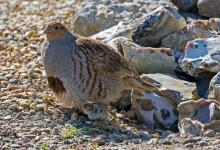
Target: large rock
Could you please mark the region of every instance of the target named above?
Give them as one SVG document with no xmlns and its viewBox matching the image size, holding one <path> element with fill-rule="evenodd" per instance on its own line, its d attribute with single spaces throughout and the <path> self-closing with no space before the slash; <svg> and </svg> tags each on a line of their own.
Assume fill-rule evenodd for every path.
<svg viewBox="0 0 220 150">
<path fill-rule="evenodd" d="M 136 113 L 139 120 L 145 123 L 147 127 L 151 130 L 158 129 L 170 129 L 175 128 L 173 127 L 177 125 L 178 118 L 178 115 L 176 110 L 176 106 L 171 103 L 170 102 L 170 101 L 165 98 L 158 95 L 154 93 L 151 93 L 143 91 L 133 91 L 132 94 L 132 106 L 134 109 Z"/>
<path fill-rule="evenodd" d="M 220 107 L 219 103 L 213 100 L 209 100 L 199 99 L 201 100 L 193 101 L 193 100 L 182 102 L 178 105 L 179 118 L 178 127 L 180 131 L 181 134 L 186 134 L 184 133 L 191 130 L 196 130 L 196 127 L 203 128 L 203 130 L 211 129 L 212 130 L 216 131 L 220 131 Z"/>
<path fill-rule="evenodd" d="M 159 8 L 144 16 L 140 19 L 140 23 L 138 22 L 135 30 L 133 33 L 132 37 L 133 41 L 143 46 L 150 46 L 154 47 L 159 45 L 161 41 L 161 39 L 171 33 L 173 33 L 180 30 L 185 27 L 186 23 L 185 19 L 180 15 L 177 12 L 177 11 L 172 8 L 168 6 L 164 7 L 159 7 Z"/>
<path fill-rule="evenodd" d="M 220 71 L 220 37 L 215 37 L 217 38 L 211 38 L 203 39 L 199 38 L 189 42 L 187 43 L 185 55 L 180 66 L 181 67 L 183 71 L 192 76 L 196 77 L 197 81 L 196 83 L 199 97 L 207 99 L 208 98 L 209 90 L 209 85 L 212 78 L 216 73 Z"/>
<path fill-rule="evenodd" d="M 187 11 L 191 10 L 196 9 L 196 5 L 198 0 L 171 0 L 173 4 L 177 6 L 179 9 L 179 10 L 183 11 Z"/>
<path fill-rule="evenodd" d="M 158 74 L 144 74 L 140 77 L 142 78 L 150 83 L 154 85 L 158 88 L 164 93 L 165 92 L 170 95 L 170 98 L 159 95 L 146 91 L 138 91 L 134 90 L 132 94 L 132 108 L 135 110 L 139 120 L 144 122 L 147 126 L 148 128 L 153 130 L 157 128 L 162 129 L 171 129 L 169 130 L 175 129 L 172 127 L 175 127 L 178 120 L 177 106 L 181 103 L 182 103 L 184 99 L 191 99 L 192 95 L 192 92 L 195 88 L 195 84 L 182 80 L 178 79 L 174 76 L 172 75 Z M 160 89 L 165 89 L 163 90 Z"/>
<path fill-rule="evenodd" d="M 207 21 L 200 20 L 193 22 L 192 21 L 189 25 L 188 23 L 187 26 L 181 30 L 175 33 L 169 35 L 162 40 L 161 45 L 163 47 L 171 48 L 174 52 L 174 55 L 177 60 L 181 57 L 183 57 L 185 52 L 184 53 L 187 42 L 191 41 L 197 38 L 207 38 L 212 37 L 217 35 L 217 32 L 214 30 L 209 30 L 212 29 L 216 29 L 218 28 L 218 24 L 215 19 L 211 19 L 213 20 Z"/>
<path fill-rule="evenodd" d="M 168 48 L 156 48 L 146 47 L 142 47 L 136 44 L 127 38 L 123 37 L 117 37 L 107 42 L 107 43 L 123 55 L 127 61 L 129 61 L 135 68 L 138 72 L 143 73 L 174 73 L 176 66 L 172 52 L 172 50 Z"/>
<path fill-rule="evenodd" d="M 159 0 L 155 1 L 151 0 L 134 0 L 136 1 L 131 0 L 127 1 L 121 0 L 86 0 L 75 6 L 76 7 L 73 18 L 74 32 L 78 33 L 79 34 L 88 36 L 99 32 L 112 26 L 116 25 L 120 21 L 136 22 L 135 19 L 137 19 L 141 17 L 145 14 L 153 10 L 162 5 L 172 5 L 173 7 L 172 3 L 166 0 Z"/>
<path fill-rule="evenodd" d="M 197 76 L 203 72 L 205 72 L 216 73 L 220 71 L 220 37 L 215 37 L 217 38 L 211 38 L 203 39 L 199 38 L 192 41 L 188 42 L 186 47 L 185 50 L 185 55 L 180 66 L 181 66 L 182 70 L 193 76 Z"/>
<path fill-rule="evenodd" d="M 109 28 L 105 30 L 95 34 L 91 36 L 92 38 L 103 41 L 103 42 L 108 41 L 117 37 L 122 36 L 126 37 L 130 39 L 131 39 L 132 31 L 133 30 L 132 26 L 125 22 L 122 21 L 120 22 L 116 25 Z"/>
<path fill-rule="evenodd" d="M 154 93 L 148 91 L 144 91 L 134 90 L 131 95 L 132 99 L 132 109 L 134 109 L 136 113 L 139 120 L 145 123 L 148 128 L 152 130 L 157 129 L 171 129 L 169 130 L 175 129 L 178 119 L 177 109 L 176 111 L 177 106 L 182 100 L 182 95 L 177 91 L 166 88 L 166 85 L 164 85 L 157 81 L 153 79 L 148 77 L 149 76 L 145 74 L 141 76 L 141 78 L 158 87 L 163 94 L 162 95 L 158 95 Z"/>
<path fill-rule="evenodd" d="M 170 74 L 162 74 L 158 73 L 156 74 L 147 74 L 146 76 L 154 80 L 155 80 L 160 83 L 166 88 L 172 90 L 180 92 L 183 96 L 184 99 L 191 99 L 192 97 L 192 92 L 196 87 L 195 83 L 194 83 L 179 79 L 175 76 Z"/>
<path fill-rule="evenodd" d="M 210 17 L 220 17 L 220 11 L 219 7 L 220 5 L 220 1 L 218 0 L 198 0 L 198 3 L 197 4 L 199 13 L 201 16 Z"/>
</svg>

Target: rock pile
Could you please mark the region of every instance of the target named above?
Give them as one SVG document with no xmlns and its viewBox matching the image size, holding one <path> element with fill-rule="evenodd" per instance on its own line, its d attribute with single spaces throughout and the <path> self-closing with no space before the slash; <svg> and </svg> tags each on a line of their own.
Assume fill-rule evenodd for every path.
<svg viewBox="0 0 220 150">
<path fill-rule="evenodd" d="M 144 0 L 134 0 L 136 1 L 130 0 L 129 1 L 123 0 L 92 0 L 88 1 L 82 1 L 82 3 L 81 4 L 76 6 L 75 13 L 73 17 L 74 31 L 76 33 L 88 36 L 104 30 L 116 24 L 121 21 L 136 22 L 135 20 L 141 17 L 147 13 L 162 5 L 164 6 L 167 5 L 171 5 L 173 4 L 166 0 L 155 1 L 149 0 L 142 1 Z"/>
<path fill-rule="evenodd" d="M 194 0 L 190 1 L 182 0 L 99 0 L 51 1 L 45 0 L 39 1 L 30 1 L 12 0 L 10 1 L 0 1 L 1 9 L 0 18 L 0 148 L 5 149 L 88 149 L 100 147 L 100 149 L 119 148 L 154 149 L 160 149 L 172 144 L 174 148 L 184 147 L 195 148 L 219 149 L 220 145 L 220 95 L 220 64 L 220 39 L 219 35 L 220 27 L 220 19 L 211 17 L 220 17 L 218 0 Z M 170 97 L 169 99 L 147 91 L 125 91 L 120 103 L 111 106 L 107 123 L 103 122 L 90 121 L 83 115 L 79 116 L 71 110 L 60 105 L 48 88 L 40 55 L 40 46 L 43 40 L 42 31 L 42 24 L 52 20 L 60 21 L 65 24 L 74 32 L 94 38 L 110 45 L 130 62 L 139 73 L 143 73 L 142 78 L 153 84 Z M 202 20 L 197 20 L 193 16 Z"/>
<path fill-rule="evenodd" d="M 175 77 L 175 70 L 177 71 L 181 70 L 187 77 L 191 77 L 195 83 L 196 87 L 183 86 L 180 88 L 165 87 L 170 83 L 161 84 L 156 78 L 156 81 L 148 77 L 147 80 L 152 82 L 160 87 L 167 89 L 171 97 L 175 97 L 175 102 L 146 91 L 133 91 L 131 98 L 132 98 L 132 108 L 136 111 L 138 118 L 146 124 L 149 129 L 154 129 L 158 128 L 163 129 L 171 129 L 175 122 L 179 120 L 179 128 L 181 133 L 190 132 L 191 129 L 184 131 L 185 127 L 181 127 L 181 123 L 186 124 L 197 124 L 192 120 L 196 120 L 190 114 L 186 115 L 181 111 L 180 106 L 185 105 L 183 101 L 193 99 L 208 98 L 209 93 L 209 84 L 213 76 L 220 71 L 218 53 L 220 53 L 218 32 L 220 26 L 218 18 L 211 18 L 208 20 L 203 20 L 187 21 L 181 16 L 173 5 L 168 6 L 161 6 L 151 12 L 143 14 L 140 17 L 136 17 L 136 22 L 129 21 L 125 18 L 124 20 L 116 25 L 109 28 L 94 35 L 92 37 L 102 41 L 110 45 L 122 55 L 134 66 L 139 73 L 172 73 Z M 205 5 L 208 1 L 197 0 L 188 2 L 189 1 L 175 0 L 172 2 L 182 11 L 191 11 L 196 12 L 198 7 L 199 14 L 203 16 L 210 16 L 205 14 Z M 219 88 L 216 83 L 214 86 L 215 95 L 211 94 L 209 97 L 212 95 L 217 99 Z M 199 103 L 194 103 L 195 107 L 202 110 L 204 106 Z M 174 82 L 174 86 L 178 86 L 174 78 L 171 78 L 171 83 Z M 217 9 L 211 16 L 216 17 L 218 13 Z M 202 121 L 203 117 L 197 120 L 203 125 L 204 121 Z M 205 123 L 207 123 L 211 121 L 210 117 Z M 192 89 L 185 93 L 186 89 Z M 199 100 L 201 101 L 208 102 L 207 100 Z M 101 26 L 98 28 L 104 30 Z M 212 5 L 208 7 L 214 7 Z M 190 112 L 184 109 L 184 111 Z"/>
</svg>

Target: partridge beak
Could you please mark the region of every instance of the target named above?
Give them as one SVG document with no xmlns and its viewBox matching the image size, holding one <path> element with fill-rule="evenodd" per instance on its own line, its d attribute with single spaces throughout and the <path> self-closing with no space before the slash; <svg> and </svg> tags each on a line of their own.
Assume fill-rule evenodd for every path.
<svg viewBox="0 0 220 150">
<path fill-rule="evenodd" d="M 51 29 L 47 28 L 43 31 L 44 34 L 49 33 L 52 31 Z"/>
</svg>

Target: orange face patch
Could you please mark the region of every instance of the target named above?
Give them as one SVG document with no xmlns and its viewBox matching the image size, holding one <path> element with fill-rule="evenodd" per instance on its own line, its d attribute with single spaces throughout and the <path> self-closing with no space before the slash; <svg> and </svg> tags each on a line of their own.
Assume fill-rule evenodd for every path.
<svg viewBox="0 0 220 150">
<path fill-rule="evenodd" d="M 45 27 L 44 33 L 46 34 L 47 38 L 48 41 L 52 41 L 58 39 L 63 38 L 65 30 L 67 30 L 67 29 L 62 23 L 56 22 L 53 22 L 46 24 L 46 29 Z"/>
<path fill-rule="evenodd" d="M 52 41 L 58 39 L 60 39 L 64 37 L 64 33 L 61 31 L 53 31 L 55 32 L 48 33 L 46 34 L 47 38 L 48 41 Z"/>
</svg>

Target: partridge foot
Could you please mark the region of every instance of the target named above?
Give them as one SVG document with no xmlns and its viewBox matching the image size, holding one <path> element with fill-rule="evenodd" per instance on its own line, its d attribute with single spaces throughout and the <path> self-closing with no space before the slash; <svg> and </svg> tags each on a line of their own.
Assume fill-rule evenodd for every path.
<svg viewBox="0 0 220 150">
<path fill-rule="evenodd" d="M 104 120 L 107 116 L 107 110 L 106 106 L 102 105 L 103 104 L 93 103 L 88 103 L 86 104 L 85 104 L 82 110 L 84 114 L 86 114 L 90 120 Z"/>
<path fill-rule="evenodd" d="M 64 119 L 69 120 L 77 120 L 79 115 L 81 114 L 79 113 L 81 113 L 78 109 L 69 107 L 70 108 L 66 108 L 64 112 Z"/>
</svg>

